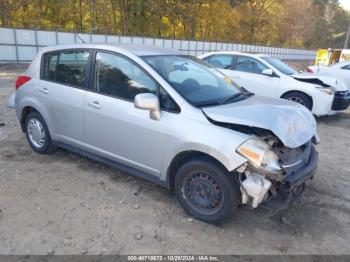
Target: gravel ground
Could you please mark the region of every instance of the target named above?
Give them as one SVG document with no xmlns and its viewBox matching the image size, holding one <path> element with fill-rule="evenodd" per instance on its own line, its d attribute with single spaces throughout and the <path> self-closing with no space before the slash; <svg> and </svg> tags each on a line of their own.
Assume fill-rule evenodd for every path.
<svg viewBox="0 0 350 262">
<path fill-rule="evenodd" d="M 13 90 L 16 71 L 4 68 L 0 70 L 0 123 L 5 123 L 0 128 L 0 254 L 173 254 L 350 254 L 350 111 L 333 116 L 318 119 L 318 131 L 322 142 L 318 147 L 320 154 L 319 168 L 315 179 L 309 183 L 305 193 L 292 207 L 278 214 L 272 215 L 261 209 L 255 210 L 239 209 L 229 222 L 220 227 L 209 225 L 190 218 L 167 190 L 121 173 L 114 169 L 68 152 L 61 150 L 52 155 L 38 155 L 31 149 L 15 120 L 15 112 L 5 107 L 6 98 Z"/>
</svg>

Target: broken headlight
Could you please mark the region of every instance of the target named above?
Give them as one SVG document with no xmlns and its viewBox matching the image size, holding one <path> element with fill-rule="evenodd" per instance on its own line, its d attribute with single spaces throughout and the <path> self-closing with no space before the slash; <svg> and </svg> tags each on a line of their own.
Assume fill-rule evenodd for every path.
<svg viewBox="0 0 350 262">
<path fill-rule="evenodd" d="M 277 155 L 273 151 L 270 145 L 264 141 L 256 137 L 249 139 L 242 144 L 238 147 L 237 152 L 248 160 L 251 165 L 255 168 L 259 170 L 263 170 L 265 172 L 278 172 L 282 169 L 279 163 L 279 159 Z"/>
</svg>

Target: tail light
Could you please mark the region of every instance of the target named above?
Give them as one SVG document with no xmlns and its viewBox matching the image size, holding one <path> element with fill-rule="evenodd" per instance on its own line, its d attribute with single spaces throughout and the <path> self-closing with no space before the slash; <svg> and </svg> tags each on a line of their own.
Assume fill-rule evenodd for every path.
<svg viewBox="0 0 350 262">
<path fill-rule="evenodd" d="M 17 78 L 15 88 L 16 86 L 16 90 L 20 87 L 27 82 L 31 80 L 31 77 L 23 75 L 21 75 Z"/>
<path fill-rule="evenodd" d="M 307 72 L 312 73 L 313 73 L 313 70 L 309 67 L 307 67 L 306 70 Z"/>
</svg>

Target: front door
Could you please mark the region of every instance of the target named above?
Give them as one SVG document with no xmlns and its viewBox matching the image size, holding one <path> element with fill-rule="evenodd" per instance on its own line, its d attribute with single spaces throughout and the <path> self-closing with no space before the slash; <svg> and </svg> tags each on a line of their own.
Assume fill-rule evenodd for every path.
<svg viewBox="0 0 350 262">
<path fill-rule="evenodd" d="M 279 77 L 268 76 L 261 73 L 263 70 L 268 69 L 268 67 L 256 59 L 248 56 L 238 55 L 234 57 L 232 70 L 224 70 L 227 75 L 238 84 L 246 89 L 251 92 L 258 95 L 270 97 L 277 97 L 278 92 L 277 92 L 280 81 Z"/>
<path fill-rule="evenodd" d="M 164 131 L 166 127 L 167 118 L 164 113 L 159 121 L 151 119 L 147 110 L 136 109 L 133 102 L 136 95 L 142 93 L 157 93 L 157 83 L 137 65 L 127 58 L 116 53 L 102 52 L 96 52 L 93 87 L 93 91 L 88 91 L 86 96 L 85 107 L 85 123 L 86 141 L 91 150 L 110 159 L 144 171 L 156 176 L 160 175 L 164 142 Z"/>
</svg>

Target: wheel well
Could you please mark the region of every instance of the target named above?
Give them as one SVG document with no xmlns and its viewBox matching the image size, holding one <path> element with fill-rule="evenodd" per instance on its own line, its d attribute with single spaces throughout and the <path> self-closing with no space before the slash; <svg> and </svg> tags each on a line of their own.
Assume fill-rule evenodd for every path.
<svg viewBox="0 0 350 262">
<path fill-rule="evenodd" d="M 289 91 L 283 94 L 282 94 L 280 98 L 283 98 L 288 95 L 294 93 L 298 93 L 304 95 L 310 99 L 311 103 L 311 108 L 313 108 L 313 100 L 311 96 L 301 91 L 296 91 L 297 90 L 293 91 Z"/>
<path fill-rule="evenodd" d="M 35 108 L 28 106 L 26 107 L 24 107 L 24 109 L 22 111 L 20 122 L 23 133 L 25 130 L 25 120 L 29 113 L 34 112 L 36 112 L 40 114 Z"/>
<path fill-rule="evenodd" d="M 226 170 L 227 170 L 225 166 L 223 164 L 213 157 L 205 153 L 198 151 L 185 151 L 176 155 L 173 159 L 167 171 L 167 185 L 170 190 L 173 191 L 174 185 L 174 179 L 177 171 L 180 166 L 184 163 L 192 159 L 200 157 L 205 157 L 216 163 L 222 167 Z"/>
</svg>

